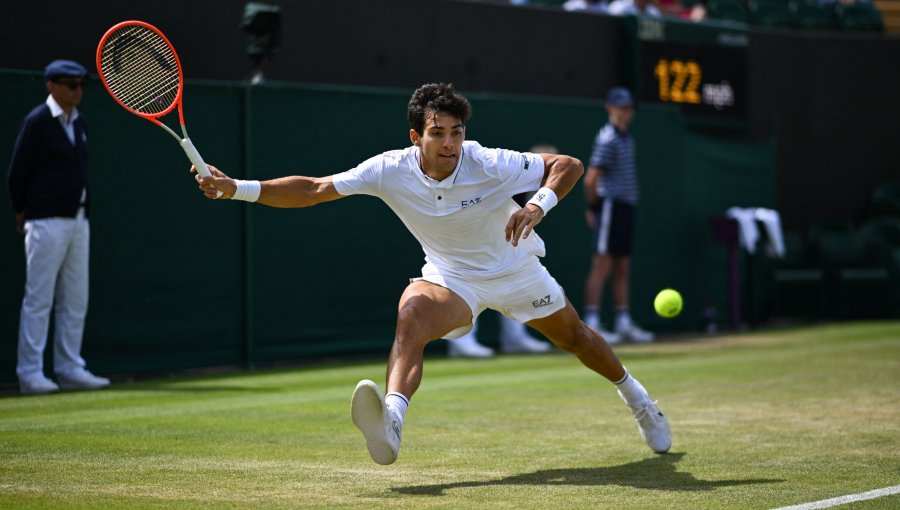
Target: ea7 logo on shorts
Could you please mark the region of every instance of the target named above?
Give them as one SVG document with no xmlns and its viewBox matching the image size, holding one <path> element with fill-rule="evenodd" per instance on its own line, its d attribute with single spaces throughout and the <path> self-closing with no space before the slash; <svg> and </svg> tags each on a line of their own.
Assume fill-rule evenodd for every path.
<svg viewBox="0 0 900 510">
<path fill-rule="evenodd" d="M 536 300 L 535 299 L 532 303 L 533 307 L 536 308 L 547 306 L 552 304 L 551 296 L 549 295 L 548 295 L 540 299 Z"/>
<path fill-rule="evenodd" d="M 476 198 L 469 200 L 464 200 L 460 202 L 461 204 L 461 208 L 466 208 L 466 207 L 480 203 L 482 199 L 482 197 L 476 197 Z"/>
</svg>

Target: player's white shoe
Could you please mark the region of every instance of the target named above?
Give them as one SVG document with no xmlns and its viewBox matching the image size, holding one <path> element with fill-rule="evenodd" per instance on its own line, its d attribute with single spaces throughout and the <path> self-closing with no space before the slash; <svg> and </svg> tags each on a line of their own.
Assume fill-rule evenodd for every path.
<svg viewBox="0 0 900 510">
<path fill-rule="evenodd" d="M 392 464 L 398 458 L 401 440 L 401 422 L 385 404 L 385 399 L 377 384 L 369 380 L 362 380 L 357 385 L 352 396 L 351 407 L 351 414 L 354 424 L 362 431 L 367 443 L 367 447 L 371 457 L 376 463 L 384 465 Z"/>
<path fill-rule="evenodd" d="M 658 408 L 655 401 L 651 401 L 648 395 L 640 403 L 633 405 L 628 403 L 620 391 L 618 392 L 620 396 L 630 408 L 637 423 L 641 436 L 649 447 L 656 453 L 665 453 L 671 448 L 671 434 L 668 420 Z"/>
</svg>

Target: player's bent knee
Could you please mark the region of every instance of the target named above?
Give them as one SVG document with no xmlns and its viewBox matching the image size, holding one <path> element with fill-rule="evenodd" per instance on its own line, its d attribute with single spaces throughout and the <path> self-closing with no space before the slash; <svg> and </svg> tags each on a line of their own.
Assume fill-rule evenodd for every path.
<svg viewBox="0 0 900 510">
<path fill-rule="evenodd" d="M 424 303 L 417 303 L 415 299 L 411 299 L 404 304 L 398 312 L 396 339 L 398 342 L 405 343 L 410 342 L 424 345 L 430 341 L 438 338 L 438 335 L 434 331 L 432 307 Z"/>
<path fill-rule="evenodd" d="M 414 304 L 410 303 L 406 303 L 398 312 L 397 325 L 398 332 L 401 330 L 406 331 L 422 329 L 425 314 Z"/>
</svg>

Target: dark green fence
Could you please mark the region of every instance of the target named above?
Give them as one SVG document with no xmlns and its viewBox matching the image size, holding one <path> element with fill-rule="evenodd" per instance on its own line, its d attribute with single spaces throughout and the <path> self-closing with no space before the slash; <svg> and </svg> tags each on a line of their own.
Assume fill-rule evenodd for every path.
<svg viewBox="0 0 900 510">
<path fill-rule="evenodd" d="M 90 89 L 81 108 L 89 123 L 93 195 L 90 304 L 83 351 L 91 367 L 102 373 L 149 371 L 363 353 L 386 354 L 392 339 L 397 299 L 411 276 L 418 275 L 424 256 L 414 239 L 384 205 L 370 197 L 353 197 L 311 209 L 279 210 L 256 205 L 203 200 L 187 171 L 189 163 L 171 138 L 154 125 L 125 113 L 97 86 Z M 705 219 L 732 206 L 774 206 L 774 147 L 713 139 L 687 130 L 680 113 L 673 110 L 640 108 L 635 126 L 642 193 L 633 270 L 633 312 L 637 320 L 653 330 L 676 331 L 696 328 L 705 303 L 727 311 L 726 251 L 709 234 Z M 290 174 L 321 176 L 351 168 L 369 156 L 408 144 L 405 106 L 411 90 L 398 90 L 270 84 L 251 88 L 235 83 L 191 82 L 185 94 L 186 117 L 191 136 L 206 160 L 236 177 L 263 179 Z M 486 145 L 526 150 L 534 144 L 550 144 L 587 162 L 594 135 L 606 118 L 601 102 L 471 94 L 475 112 L 467 136 Z M 582 191 L 579 186 L 538 228 L 549 246 L 545 262 L 579 308 L 582 301 L 582 285 L 589 261 L 589 234 L 584 223 Z M 16 234 L 10 209 L 0 232 L 0 380 L 13 380 L 19 309 L 24 281 L 22 238 Z M 38 73 L 0 72 L 0 161 L 8 162 L 21 118 L 47 96 Z M 684 314 L 666 322 L 652 314 L 652 297 L 667 285 L 681 289 L 686 299 Z"/>
</svg>

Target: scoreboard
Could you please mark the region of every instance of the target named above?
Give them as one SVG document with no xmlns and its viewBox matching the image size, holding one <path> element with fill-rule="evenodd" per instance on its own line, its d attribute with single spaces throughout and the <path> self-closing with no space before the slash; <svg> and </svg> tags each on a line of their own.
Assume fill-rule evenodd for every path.
<svg viewBox="0 0 900 510">
<path fill-rule="evenodd" d="M 748 114 L 748 64 L 749 36 L 744 24 L 701 24 L 656 18 L 638 17 L 631 19 L 634 75 L 636 94 L 641 102 L 668 104 L 679 107 L 689 121 L 722 126 L 745 126 Z"/>
</svg>

